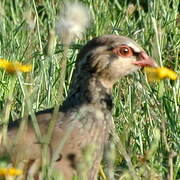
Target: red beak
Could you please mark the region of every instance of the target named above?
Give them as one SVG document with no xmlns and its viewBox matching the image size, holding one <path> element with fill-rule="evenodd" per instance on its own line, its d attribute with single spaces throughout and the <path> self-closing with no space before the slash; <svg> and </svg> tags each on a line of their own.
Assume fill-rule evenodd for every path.
<svg viewBox="0 0 180 180">
<path fill-rule="evenodd" d="M 146 67 L 147 66 L 154 67 L 158 67 L 157 63 L 149 56 L 144 52 L 142 52 L 144 51 L 140 52 L 138 56 L 138 60 L 132 64 L 142 67 Z"/>
</svg>

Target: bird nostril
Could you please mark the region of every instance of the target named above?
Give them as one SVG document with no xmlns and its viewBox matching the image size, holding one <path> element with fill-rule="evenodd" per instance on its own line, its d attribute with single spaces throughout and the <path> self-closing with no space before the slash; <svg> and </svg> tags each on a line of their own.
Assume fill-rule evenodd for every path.
<svg viewBox="0 0 180 180">
<path fill-rule="evenodd" d="M 139 53 L 137 57 L 137 61 L 132 64 L 142 67 L 149 66 L 154 67 L 158 67 L 157 63 L 149 56 L 148 56 L 146 52 L 143 51 Z"/>
<path fill-rule="evenodd" d="M 143 52 L 140 52 L 138 57 L 140 58 L 137 60 L 145 60 L 151 58 L 146 54 L 148 53 L 146 53 L 142 51 Z"/>
</svg>

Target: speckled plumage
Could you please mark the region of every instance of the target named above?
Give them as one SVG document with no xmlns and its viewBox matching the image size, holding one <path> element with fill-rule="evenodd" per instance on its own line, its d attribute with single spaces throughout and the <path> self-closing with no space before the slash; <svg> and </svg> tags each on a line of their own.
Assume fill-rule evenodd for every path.
<svg viewBox="0 0 180 180">
<path fill-rule="evenodd" d="M 66 99 L 60 109 L 57 122 L 50 145 L 51 154 L 56 150 L 57 146 L 69 127 L 74 123 L 74 126 L 71 134 L 64 146 L 54 167 L 63 173 L 66 180 L 70 180 L 77 169 L 76 170 L 77 163 L 83 161 L 82 150 L 91 144 L 95 149 L 91 157 L 92 163 L 88 171 L 88 180 L 93 180 L 97 179 L 98 170 L 102 158 L 104 146 L 108 139 L 111 126 L 112 128 L 112 118 L 111 114 L 113 105 L 111 91 L 114 83 L 120 78 L 141 68 L 133 63 L 143 59 L 138 55 L 144 50 L 131 39 L 121 36 L 111 35 L 107 35 L 97 38 L 95 38 L 87 43 L 81 50 L 77 58 L 73 79 L 70 88 L 69 93 Z M 37 142 L 32 126 L 30 125 L 19 142 L 13 149 L 9 149 L 12 155 L 12 160 L 15 164 L 23 160 L 41 160 L 41 151 L 40 146 Z M 37 113 L 36 115 L 42 133 L 45 133 L 47 128 L 48 123 L 52 116 L 53 109 L 49 109 Z M 125 45 L 130 47 L 134 53 L 132 57 L 121 57 L 114 53 L 113 49 L 121 45 Z M 8 133 L 10 141 L 13 141 L 13 137 L 17 130 L 17 127 L 12 125 Z M 31 149 L 33 146 L 33 152 Z"/>
</svg>

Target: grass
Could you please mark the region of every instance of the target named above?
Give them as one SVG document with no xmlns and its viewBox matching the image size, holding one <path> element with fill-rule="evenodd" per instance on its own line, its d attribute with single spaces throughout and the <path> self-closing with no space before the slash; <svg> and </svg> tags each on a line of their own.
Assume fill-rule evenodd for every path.
<svg viewBox="0 0 180 180">
<path fill-rule="evenodd" d="M 128 0 L 121 2 L 117 0 L 95 1 L 92 0 L 82 1 L 90 8 L 93 18 L 91 26 L 81 41 L 76 41 L 69 49 L 67 53 L 69 59 L 67 63 L 66 79 L 63 92 L 58 92 L 60 84 L 59 76 L 61 69 L 59 65 L 59 60 L 62 56 L 63 46 L 58 40 L 55 51 L 56 52 L 48 54 L 48 32 L 54 28 L 56 19 L 57 12 L 61 9 L 61 2 L 52 0 L 33 1 L 17 0 L 1 0 L 0 7 L 0 56 L 5 59 L 16 60 L 33 65 L 33 71 L 28 74 L 19 75 L 15 77 L 7 74 L 4 70 L 0 70 L 0 123 L 6 126 L 9 119 L 15 120 L 21 117 L 26 119 L 28 113 L 33 117 L 35 111 L 47 108 L 52 107 L 59 103 L 59 93 L 64 94 L 66 96 L 71 79 L 76 56 L 80 47 L 93 37 L 105 34 L 119 34 L 131 37 L 141 44 L 148 53 L 155 58 L 159 64 L 168 67 L 180 73 L 180 23 L 179 0 L 169 1 L 165 0 L 147 1 L 143 1 L 137 0 L 135 4 L 130 8 Z M 180 179 L 180 80 L 173 82 L 166 80 L 153 84 L 148 84 L 145 77 L 142 72 L 138 72 L 121 80 L 116 84 L 113 92 L 114 96 L 114 109 L 113 114 L 117 133 L 121 140 L 114 150 L 117 153 L 113 167 L 116 179 L 167 179 L 171 180 Z M 33 26 L 33 21 L 36 17 L 37 23 L 35 29 L 30 29 L 29 26 Z M 104 170 L 109 174 L 107 167 L 108 163 L 104 162 Z M 41 136 L 37 128 L 37 135 L 40 139 Z M 28 18 L 22 18 L 28 13 Z M 136 174 L 132 178 L 132 171 Z"/>
</svg>

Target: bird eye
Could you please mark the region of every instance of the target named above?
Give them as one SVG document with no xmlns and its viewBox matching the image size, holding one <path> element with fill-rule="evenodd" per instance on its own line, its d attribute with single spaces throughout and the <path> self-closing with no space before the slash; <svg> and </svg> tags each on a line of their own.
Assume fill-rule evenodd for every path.
<svg viewBox="0 0 180 180">
<path fill-rule="evenodd" d="M 113 52 L 118 55 L 120 56 L 127 57 L 134 55 L 133 54 L 133 52 L 131 48 L 127 46 L 121 45 L 123 46 L 120 46 L 114 49 Z"/>
</svg>

